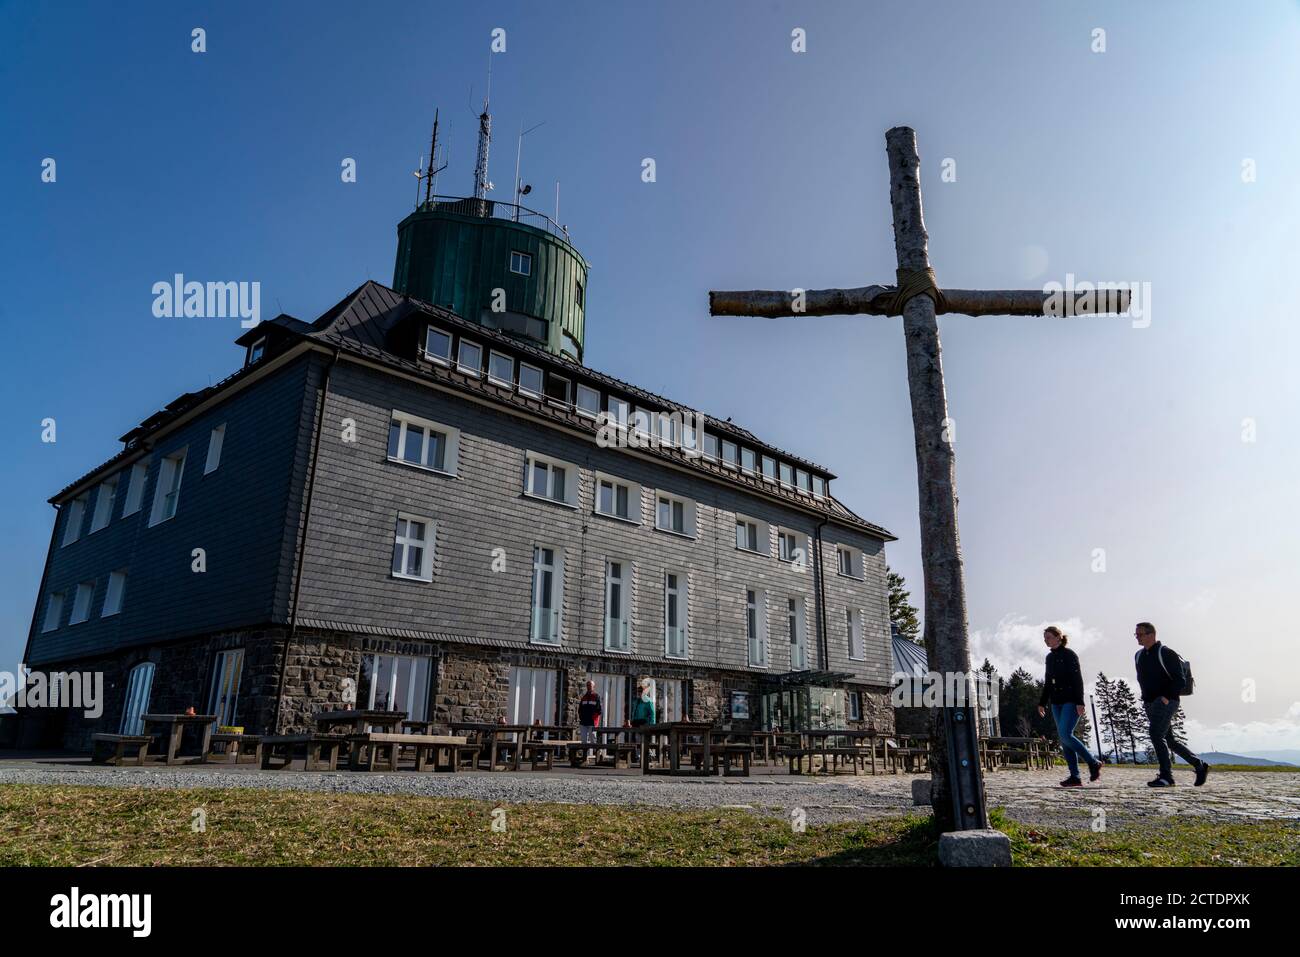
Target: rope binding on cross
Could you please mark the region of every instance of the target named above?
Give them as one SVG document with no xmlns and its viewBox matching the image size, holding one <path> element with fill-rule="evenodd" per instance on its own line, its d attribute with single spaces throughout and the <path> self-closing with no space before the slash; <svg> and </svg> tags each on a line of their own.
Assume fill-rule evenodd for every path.
<svg viewBox="0 0 1300 957">
<path fill-rule="evenodd" d="M 906 270 L 899 268 L 897 272 L 898 284 L 889 301 L 889 316 L 902 316 L 906 302 L 918 295 L 928 295 L 934 301 L 936 313 L 947 312 L 947 303 L 942 290 L 938 287 L 933 269 L 929 268 L 921 270 Z"/>
</svg>

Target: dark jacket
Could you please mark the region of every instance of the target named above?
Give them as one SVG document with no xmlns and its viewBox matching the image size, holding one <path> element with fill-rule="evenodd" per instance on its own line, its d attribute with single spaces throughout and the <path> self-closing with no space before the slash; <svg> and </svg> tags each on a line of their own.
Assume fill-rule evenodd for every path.
<svg viewBox="0 0 1300 957">
<path fill-rule="evenodd" d="M 1164 697 L 1172 699 L 1179 696 L 1184 686 L 1182 659 L 1176 652 L 1157 641 L 1148 649 L 1139 650 L 1135 658 L 1137 679 L 1140 687 L 1142 699 L 1145 703 Z"/>
<path fill-rule="evenodd" d="M 599 695 L 593 691 L 584 694 L 580 700 L 578 711 L 579 725 L 585 727 L 596 727 L 603 712 Z"/>
<path fill-rule="evenodd" d="M 1070 704 L 1079 705 L 1084 704 L 1084 688 L 1079 659 L 1076 653 L 1064 646 L 1059 646 L 1047 653 L 1044 684 L 1039 704 L 1044 707 L 1049 703 L 1056 705 Z"/>
</svg>

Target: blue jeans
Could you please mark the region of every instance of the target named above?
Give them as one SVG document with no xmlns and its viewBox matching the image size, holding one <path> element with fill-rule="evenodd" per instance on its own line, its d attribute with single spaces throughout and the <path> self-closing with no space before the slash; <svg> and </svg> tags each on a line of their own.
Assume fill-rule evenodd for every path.
<svg viewBox="0 0 1300 957">
<path fill-rule="evenodd" d="M 1071 777 L 1079 777 L 1078 759 L 1081 757 L 1091 767 L 1097 763 L 1084 743 L 1074 735 L 1074 730 L 1079 718 L 1076 704 L 1051 704 L 1051 711 L 1069 770 Z"/>
</svg>

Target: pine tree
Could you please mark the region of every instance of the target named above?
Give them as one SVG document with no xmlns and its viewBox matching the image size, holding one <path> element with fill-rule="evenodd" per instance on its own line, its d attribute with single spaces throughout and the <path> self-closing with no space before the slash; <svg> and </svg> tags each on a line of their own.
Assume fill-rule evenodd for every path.
<svg viewBox="0 0 1300 957">
<path fill-rule="evenodd" d="M 1000 703 L 1001 720 L 1003 732 L 1010 735 L 1027 737 L 1035 734 L 1034 721 L 1040 692 L 1031 674 L 1019 667 L 1013 673 L 1008 681 L 1001 686 Z"/>
<path fill-rule="evenodd" d="M 1095 696 L 1098 709 L 1102 735 L 1114 761 L 1120 764 L 1120 756 L 1118 744 L 1118 739 L 1115 729 L 1115 684 L 1108 680 L 1103 673 L 1099 673 L 1095 688 Z"/>
<path fill-rule="evenodd" d="M 900 575 L 889 570 L 887 565 L 887 574 L 889 617 L 891 624 L 895 626 L 901 636 L 917 644 L 923 644 L 918 617 L 918 609 L 910 603 L 910 593 L 906 588 L 905 579 Z"/>
<path fill-rule="evenodd" d="M 1120 738 L 1122 748 L 1126 747 L 1133 763 L 1138 763 L 1138 743 L 1142 739 L 1145 725 L 1143 712 L 1130 686 L 1122 679 L 1116 679 L 1113 686 L 1113 711 L 1116 731 Z"/>
</svg>

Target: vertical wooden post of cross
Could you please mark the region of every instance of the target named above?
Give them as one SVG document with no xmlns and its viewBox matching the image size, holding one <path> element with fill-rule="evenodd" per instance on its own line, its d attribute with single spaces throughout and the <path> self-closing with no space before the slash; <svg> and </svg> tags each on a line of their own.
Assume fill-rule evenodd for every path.
<svg viewBox="0 0 1300 957">
<path fill-rule="evenodd" d="M 970 663 L 963 566 L 958 531 L 952 423 L 949 419 L 934 299 L 926 293 L 914 295 L 903 306 L 903 321 L 917 464 L 921 552 L 924 580 L 924 637 L 930 673 L 969 675 Z M 913 129 L 897 126 L 886 133 L 894 232 L 901 288 L 903 274 L 930 270 L 927 235 L 922 210 L 919 157 Z M 965 823 L 954 813 L 951 779 L 951 721 L 944 718 L 948 707 L 937 709 L 931 727 L 933 755 L 931 804 L 941 832 L 963 827 Z M 981 780 L 975 816 L 981 823 L 987 819 Z M 964 760 L 975 760 L 974 774 L 979 776 L 978 756 L 965 755 Z"/>
</svg>

